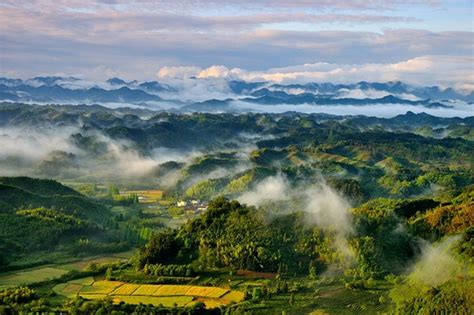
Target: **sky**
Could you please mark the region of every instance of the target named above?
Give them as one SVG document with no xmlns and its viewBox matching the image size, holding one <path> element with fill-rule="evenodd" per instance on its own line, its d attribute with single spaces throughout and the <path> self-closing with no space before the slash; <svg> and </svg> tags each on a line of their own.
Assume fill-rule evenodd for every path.
<svg viewBox="0 0 474 315">
<path fill-rule="evenodd" d="M 402 80 L 414 84 L 451 86 L 466 90 L 474 90 L 474 9 L 472 0 L 446 1 L 438 0 L 363 0 L 343 1 L 321 0 L 179 0 L 159 1 L 139 0 L 133 1 L 111 0 L 0 0 L 0 76 L 26 78 L 41 75 L 69 75 L 101 80 L 116 76 L 131 80 L 172 79 L 191 76 L 206 77 L 229 77 L 250 80 L 266 79 L 278 82 L 321 81 L 341 82 Z"/>
</svg>

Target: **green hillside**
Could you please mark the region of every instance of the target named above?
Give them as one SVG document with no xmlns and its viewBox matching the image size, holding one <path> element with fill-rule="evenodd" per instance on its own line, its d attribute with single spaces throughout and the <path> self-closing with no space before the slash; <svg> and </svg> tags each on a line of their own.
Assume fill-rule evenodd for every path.
<svg viewBox="0 0 474 315">
<path fill-rule="evenodd" d="M 70 245 L 80 239 L 104 234 L 103 229 L 111 213 L 105 206 L 98 203 L 72 189 L 52 180 L 47 180 L 24 177 L 1 177 L 0 182 L 0 247 L 4 261 L 12 262 L 14 257 L 24 257 L 42 250 L 53 250 L 62 244 Z"/>
</svg>

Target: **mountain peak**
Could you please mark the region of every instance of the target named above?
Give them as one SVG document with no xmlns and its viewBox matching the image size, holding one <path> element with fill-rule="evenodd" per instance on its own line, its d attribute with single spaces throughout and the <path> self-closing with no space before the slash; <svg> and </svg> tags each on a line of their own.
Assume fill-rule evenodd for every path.
<svg viewBox="0 0 474 315">
<path fill-rule="evenodd" d="M 117 77 L 112 77 L 114 78 L 109 78 L 106 82 L 111 85 L 125 85 L 128 83 L 122 79 L 121 79 Z"/>
</svg>

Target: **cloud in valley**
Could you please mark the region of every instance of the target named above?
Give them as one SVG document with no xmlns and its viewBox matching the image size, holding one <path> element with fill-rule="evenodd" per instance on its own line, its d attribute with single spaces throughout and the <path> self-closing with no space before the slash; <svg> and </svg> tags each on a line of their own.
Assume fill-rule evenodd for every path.
<svg viewBox="0 0 474 315">
<path fill-rule="evenodd" d="M 137 179 L 143 177 L 150 177 L 152 172 L 159 164 L 170 161 L 184 162 L 188 161 L 200 153 L 189 151 L 176 150 L 165 148 L 156 148 L 148 155 L 144 155 L 135 150 L 133 144 L 123 140 L 114 140 L 101 133 L 94 131 L 83 133 L 83 136 L 93 137 L 99 148 L 104 148 L 98 153 L 90 152 L 76 146 L 71 136 L 82 131 L 76 127 L 59 127 L 55 129 L 41 129 L 7 128 L 0 129 L 0 145 L 2 149 L 0 153 L 0 176 L 27 175 L 34 173 L 40 176 L 75 178 L 86 176 L 93 178 L 103 178 L 107 179 L 128 178 Z M 49 169 L 50 173 L 44 173 L 44 165 L 54 162 Z M 70 157 L 70 161 L 62 161 Z"/>
<path fill-rule="evenodd" d="M 292 196 L 292 189 L 290 188 L 288 180 L 281 174 L 276 176 L 268 177 L 256 184 L 254 189 L 247 192 L 238 197 L 238 201 L 248 204 L 256 206 L 260 206 L 267 202 L 276 202 L 289 200 Z"/>
</svg>

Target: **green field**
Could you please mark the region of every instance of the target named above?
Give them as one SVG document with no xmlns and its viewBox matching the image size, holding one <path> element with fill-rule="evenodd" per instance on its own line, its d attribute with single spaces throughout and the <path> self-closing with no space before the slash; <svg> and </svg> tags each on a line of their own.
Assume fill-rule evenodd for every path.
<svg viewBox="0 0 474 315">
<path fill-rule="evenodd" d="M 29 284 L 43 281 L 60 277 L 68 272 L 69 270 L 52 267 L 42 267 L 38 268 L 21 271 L 4 274 L 0 276 L 0 284 L 1 288 L 13 287 L 25 284 Z"/>
<path fill-rule="evenodd" d="M 134 251 L 127 251 L 118 253 L 110 254 L 106 256 L 97 256 L 74 260 L 64 264 L 58 265 L 59 268 L 70 270 L 76 270 L 81 271 L 85 269 L 88 265 L 93 264 L 106 264 L 115 263 L 128 260 L 133 256 Z"/>
<path fill-rule="evenodd" d="M 91 264 L 103 264 L 114 263 L 128 260 L 133 255 L 133 251 L 127 251 L 106 256 L 86 258 L 78 260 L 73 260 L 69 262 L 56 265 L 45 265 L 33 268 L 25 269 L 19 271 L 7 272 L 0 275 L 0 290 L 12 287 L 39 282 L 56 278 L 61 276 L 72 270 L 81 271 Z M 91 277 L 82 279 L 74 280 L 71 283 L 82 285 L 91 285 L 95 280 Z"/>
</svg>

